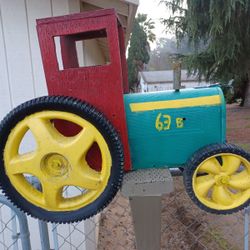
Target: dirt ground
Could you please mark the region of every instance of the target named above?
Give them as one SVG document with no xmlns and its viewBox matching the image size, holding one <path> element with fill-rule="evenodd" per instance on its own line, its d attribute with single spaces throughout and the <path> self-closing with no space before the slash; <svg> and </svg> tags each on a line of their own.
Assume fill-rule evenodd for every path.
<svg viewBox="0 0 250 250">
<path fill-rule="evenodd" d="M 245 149 L 246 151 L 250 152 L 250 108 L 240 107 L 236 104 L 230 104 L 232 105 L 227 105 L 227 138 L 229 142 L 232 142 L 239 145 Z"/>
<path fill-rule="evenodd" d="M 243 239 L 244 235 L 243 228 L 243 213 L 241 212 L 232 215 L 220 216 L 209 214 L 201 210 L 190 200 L 185 191 L 181 177 L 174 177 L 175 191 L 169 195 L 164 196 L 162 202 L 162 214 L 161 218 L 162 222 L 161 247 L 162 250 L 177 250 L 181 249 L 186 250 L 201 250 L 205 249 L 218 250 L 226 250 L 230 249 L 235 250 L 239 250 L 243 249 L 244 243 Z M 99 240 L 99 250 L 135 250 L 136 246 L 129 202 L 127 199 L 118 194 L 114 200 L 102 214 L 100 223 Z M 228 142 L 238 144 L 246 150 L 250 152 L 250 109 L 242 108 L 235 104 L 227 106 L 227 136 Z"/>
</svg>

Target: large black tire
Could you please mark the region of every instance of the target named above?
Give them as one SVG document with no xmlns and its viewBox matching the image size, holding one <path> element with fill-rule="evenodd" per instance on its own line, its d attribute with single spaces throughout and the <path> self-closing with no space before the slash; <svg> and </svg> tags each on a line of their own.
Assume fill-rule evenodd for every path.
<svg viewBox="0 0 250 250">
<path fill-rule="evenodd" d="M 192 201 L 202 209 L 208 212 L 218 214 L 230 214 L 238 211 L 246 207 L 250 204 L 250 178 L 249 180 L 250 173 L 250 154 L 236 145 L 224 143 L 226 144 L 213 144 L 205 147 L 195 153 L 188 162 L 184 171 L 184 184 L 187 192 Z M 229 199 L 237 193 L 239 182 L 235 187 L 235 177 L 243 171 L 244 169 L 249 175 L 241 181 L 244 182 L 243 187 L 240 187 L 242 192 L 245 184 L 245 191 L 247 195 L 240 200 L 235 199 L 235 202 L 228 206 L 223 199 L 220 200 L 216 199 L 218 192 L 222 192 L 221 198 L 225 194 L 229 194 Z M 229 157 L 233 157 L 236 163 L 238 158 L 241 162 L 238 169 L 235 166 L 236 171 L 228 177 L 226 173 L 224 173 L 226 166 L 224 167 L 223 157 Z M 209 181 L 211 181 L 211 188 L 209 188 L 206 194 L 200 195 L 199 187 L 197 179 L 200 177 L 205 178 Z M 220 173 L 215 173 L 215 168 L 211 164 L 211 169 L 209 170 L 209 166 L 206 162 L 210 159 L 215 160 L 215 165 L 221 167 Z M 217 194 L 213 196 L 213 193 L 215 189 Z M 215 181 L 213 185 L 213 176 Z M 202 166 L 205 162 L 206 166 Z"/>
<path fill-rule="evenodd" d="M 9 113 L 0 124 L 0 184 L 3 191 L 8 198 L 19 208 L 26 213 L 36 218 L 46 221 L 61 223 L 67 223 L 79 221 L 90 217 L 96 214 L 106 207 L 113 199 L 121 185 L 123 177 L 123 169 L 124 161 L 123 148 L 118 134 L 112 124 L 107 120 L 103 114 L 90 105 L 77 99 L 69 97 L 51 96 L 50 97 L 46 96 L 29 101 L 19 106 Z M 54 211 L 50 211 L 31 202 L 21 195 L 11 181 L 6 171 L 6 165 L 4 159 L 4 154 L 6 143 L 11 132 L 19 123 L 29 116 L 44 111 L 61 111 L 76 115 L 93 125 L 100 133 L 108 146 L 112 161 L 109 178 L 106 186 L 102 193 L 94 201 L 75 210 Z"/>
</svg>

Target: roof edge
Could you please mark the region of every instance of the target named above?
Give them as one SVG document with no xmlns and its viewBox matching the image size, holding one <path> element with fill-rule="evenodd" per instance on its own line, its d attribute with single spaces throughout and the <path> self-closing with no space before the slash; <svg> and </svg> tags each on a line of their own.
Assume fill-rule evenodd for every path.
<svg viewBox="0 0 250 250">
<path fill-rule="evenodd" d="M 124 2 L 131 4 L 137 5 L 138 6 L 139 4 L 139 0 L 124 0 Z"/>
</svg>

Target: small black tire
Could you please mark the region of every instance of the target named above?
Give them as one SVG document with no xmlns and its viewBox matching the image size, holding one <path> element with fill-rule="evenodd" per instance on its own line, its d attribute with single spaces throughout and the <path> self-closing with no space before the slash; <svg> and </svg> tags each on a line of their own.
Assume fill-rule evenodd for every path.
<svg viewBox="0 0 250 250">
<path fill-rule="evenodd" d="M 206 199 L 209 201 L 205 203 L 203 197 L 198 198 L 198 192 L 195 192 L 194 182 L 194 178 L 198 179 L 197 178 L 196 174 L 198 171 L 199 166 L 207 160 L 215 157 L 217 161 L 218 161 L 222 169 L 223 163 L 221 157 L 223 160 L 223 155 L 232 155 L 244 161 L 244 165 L 250 176 L 250 154 L 246 152 L 238 146 L 231 144 L 226 143 L 222 144 L 215 144 L 209 145 L 199 150 L 191 157 L 186 166 L 183 175 L 183 179 L 185 188 L 187 193 L 191 199 L 198 207 L 207 212 L 217 214 L 231 214 L 239 211 L 246 207 L 250 204 L 250 197 L 247 198 L 247 196 L 243 199 L 244 201 L 234 207 L 223 205 L 224 209 L 220 204 L 217 209 L 216 206 L 210 206 L 210 198 L 213 203 L 213 195 L 207 193 Z M 226 184 L 220 182 L 220 176 L 216 179 L 217 183 L 213 185 L 222 186 Z M 198 178 L 203 175 L 209 175 L 209 173 L 202 172 L 198 177 Z M 229 180 L 228 186 L 230 187 L 230 178 L 225 178 Z M 250 189 L 250 182 L 247 188 Z M 213 189 L 208 191 L 213 193 Z M 221 180 L 223 181 L 223 176 Z"/>
</svg>

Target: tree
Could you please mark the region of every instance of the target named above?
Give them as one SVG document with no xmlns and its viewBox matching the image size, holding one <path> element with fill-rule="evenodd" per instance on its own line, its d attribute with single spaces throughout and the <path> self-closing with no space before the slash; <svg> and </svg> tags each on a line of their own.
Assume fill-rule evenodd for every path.
<svg viewBox="0 0 250 250">
<path fill-rule="evenodd" d="M 149 42 L 153 42 L 155 40 L 155 36 L 153 32 L 152 31 L 154 28 L 154 23 L 151 19 L 147 19 L 147 15 L 145 14 L 138 14 L 138 15 L 135 19 L 134 25 L 133 26 L 131 38 L 130 42 L 130 46 L 128 52 L 128 57 L 127 61 L 128 67 L 128 77 L 130 89 L 134 89 L 137 86 L 138 82 L 138 72 L 143 70 L 144 68 L 144 64 L 147 64 L 150 58 L 149 53 L 150 49 Z"/>
<path fill-rule="evenodd" d="M 250 22 L 249 18 L 250 14 L 250 0 L 186 0 L 163 0 L 167 7 L 172 10 L 172 16 L 163 21 L 168 29 L 174 30 L 177 40 L 181 41 L 184 37 L 188 37 L 190 45 L 195 49 L 194 53 L 186 58 L 190 72 L 197 73 L 205 76 L 207 80 L 219 81 L 226 83 L 231 79 L 235 79 L 239 82 L 238 86 L 241 90 L 242 104 L 250 107 Z M 203 50 L 199 49 L 202 43 Z"/>
<path fill-rule="evenodd" d="M 171 70 L 172 68 L 172 55 L 175 54 L 188 55 L 192 53 L 193 52 L 190 48 L 187 39 L 183 39 L 177 46 L 177 42 L 175 38 L 158 38 L 156 44 L 156 48 L 150 52 L 150 60 L 147 66 L 147 69 L 152 70 Z M 182 64 L 183 69 L 187 67 L 184 63 L 183 66 Z"/>
</svg>

